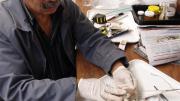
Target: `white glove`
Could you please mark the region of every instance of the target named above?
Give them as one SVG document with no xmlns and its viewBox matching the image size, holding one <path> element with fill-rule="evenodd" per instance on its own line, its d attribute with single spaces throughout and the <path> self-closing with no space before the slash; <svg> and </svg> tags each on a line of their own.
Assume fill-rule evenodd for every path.
<svg viewBox="0 0 180 101">
<path fill-rule="evenodd" d="M 121 66 L 118 68 L 112 73 L 113 77 L 114 80 L 119 83 L 120 86 L 121 84 L 121 88 L 123 84 L 125 86 L 122 88 L 126 90 L 128 94 L 127 93 L 127 98 L 133 95 L 135 95 L 136 91 L 136 85 L 137 87 L 136 81 L 134 77 L 130 71 L 126 68 L 123 66 Z"/>
<path fill-rule="evenodd" d="M 86 99 L 98 101 L 104 101 L 108 100 L 119 101 L 123 101 L 124 98 L 122 98 L 126 95 L 126 91 L 120 88 L 120 86 L 117 87 L 116 84 L 117 84 L 110 76 L 106 75 L 98 79 L 94 78 L 86 79 L 80 79 L 79 83 L 78 84 L 78 89 L 80 96 Z"/>
</svg>

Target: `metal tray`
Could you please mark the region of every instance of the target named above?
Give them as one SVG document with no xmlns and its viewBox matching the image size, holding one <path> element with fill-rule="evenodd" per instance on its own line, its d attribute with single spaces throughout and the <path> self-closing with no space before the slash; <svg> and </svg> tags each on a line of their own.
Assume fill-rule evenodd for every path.
<svg viewBox="0 0 180 101">
<path fill-rule="evenodd" d="M 132 5 L 132 11 L 133 17 L 136 23 L 140 25 L 180 25 L 180 15 L 176 13 L 174 17 L 172 17 L 167 20 L 159 20 L 159 16 L 158 15 L 152 18 L 149 18 L 144 16 L 140 16 L 136 13 L 140 10 L 146 11 L 148 7 L 148 5 Z"/>
</svg>

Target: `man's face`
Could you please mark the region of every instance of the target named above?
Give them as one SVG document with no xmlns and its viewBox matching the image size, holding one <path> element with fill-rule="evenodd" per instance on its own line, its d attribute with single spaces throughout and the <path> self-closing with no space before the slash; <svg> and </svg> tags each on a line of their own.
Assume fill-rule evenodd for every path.
<svg viewBox="0 0 180 101">
<path fill-rule="evenodd" d="M 59 6 L 60 2 L 60 0 L 26 0 L 24 1 L 29 3 L 28 4 L 29 8 L 35 12 L 35 13 L 42 14 L 51 14 L 55 12 Z"/>
</svg>

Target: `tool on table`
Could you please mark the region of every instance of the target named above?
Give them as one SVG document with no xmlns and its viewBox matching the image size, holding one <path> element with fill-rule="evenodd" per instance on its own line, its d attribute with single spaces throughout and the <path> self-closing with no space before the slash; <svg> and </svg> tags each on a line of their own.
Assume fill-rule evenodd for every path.
<svg viewBox="0 0 180 101">
<path fill-rule="evenodd" d="M 95 27 L 100 29 L 100 30 L 103 35 L 107 35 L 109 32 L 108 24 L 107 23 L 106 16 L 103 14 L 96 14 L 93 18 L 92 20 L 94 24 Z"/>
<path fill-rule="evenodd" d="M 165 94 L 159 94 L 159 95 L 163 100 L 168 101 L 168 99 L 163 95 Z M 157 90 L 160 90 L 155 86 L 153 87 Z"/>
<path fill-rule="evenodd" d="M 110 21 L 118 17 L 122 16 L 123 17 L 122 15 L 124 15 L 124 13 L 119 13 L 119 14 L 114 16 L 107 20 L 106 15 L 104 14 L 97 14 L 93 17 L 92 21 L 93 21 L 95 27 L 100 29 L 102 34 L 105 35 L 106 35 L 110 38 L 109 39 L 116 37 L 125 33 L 129 31 L 129 30 L 124 29 L 120 28 L 122 27 L 120 26 L 115 29 L 112 28 L 113 22 L 108 22 L 106 21 Z M 112 30 L 117 30 L 115 32 Z"/>
<path fill-rule="evenodd" d="M 117 32 L 111 34 L 113 35 L 107 38 L 111 39 L 121 35 L 126 33 L 130 31 L 131 30 L 127 29 L 125 30 L 121 30 Z"/>
<path fill-rule="evenodd" d="M 171 92 L 176 91 L 180 91 L 180 88 L 176 89 L 172 89 L 162 90 L 151 90 L 145 91 L 145 94 L 141 97 L 139 98 L 149 98 L 150 97 L 159 95 L 163 93 Z"/>
<path fill-rule="evenodd" d="M 106 20 L 109 21 L 110 21 L 123 15 L 125 14 L 123 13 L 119 13 L 119 14 L 112 17 Z"/>
<path fill-rule="evenodd" d="M 101 14 L 97 14 L 92 18 L 94 19 L 92 19 L 94 23 L 100 24 L 104 24 L 107 23 L 106 16 L 107 15 Z"/>
</svg>

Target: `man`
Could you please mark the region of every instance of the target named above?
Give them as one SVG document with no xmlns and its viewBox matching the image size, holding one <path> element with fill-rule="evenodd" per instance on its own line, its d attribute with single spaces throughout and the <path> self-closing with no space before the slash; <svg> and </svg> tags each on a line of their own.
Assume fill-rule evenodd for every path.
<svg viewBox="0 0 180 101">
<path fill-rule="evenodd" d="M 82 97 L 95 100 L 122 100 L 128 97 L 128 94 L 132 95 L 131 91 L 134 92 L 135 86 L 133 83 L 131 74 L 124 66 L 129 66 L 122 50 L 120 50 L 108 40 L 100 34 L 99 30 L 94 28 L 90 21 L 82 14 L 77 6 L 70 0 L 5 0 L 0 3 L 0 97 L 6 101 L 75 101 L 76 86 L 76 82 L 75 78 L 76 74 L 75 61 L 76 52 L 75 47 L 76 46 L 90 62 L 97 65 L 103 69 L 104 71 L 112 76 L 105 76 L 99 79 L 81 79 L 78 85 L 79 92 Z M 83 90 L 88 87 L 89 92 Z"/>
</svg>

